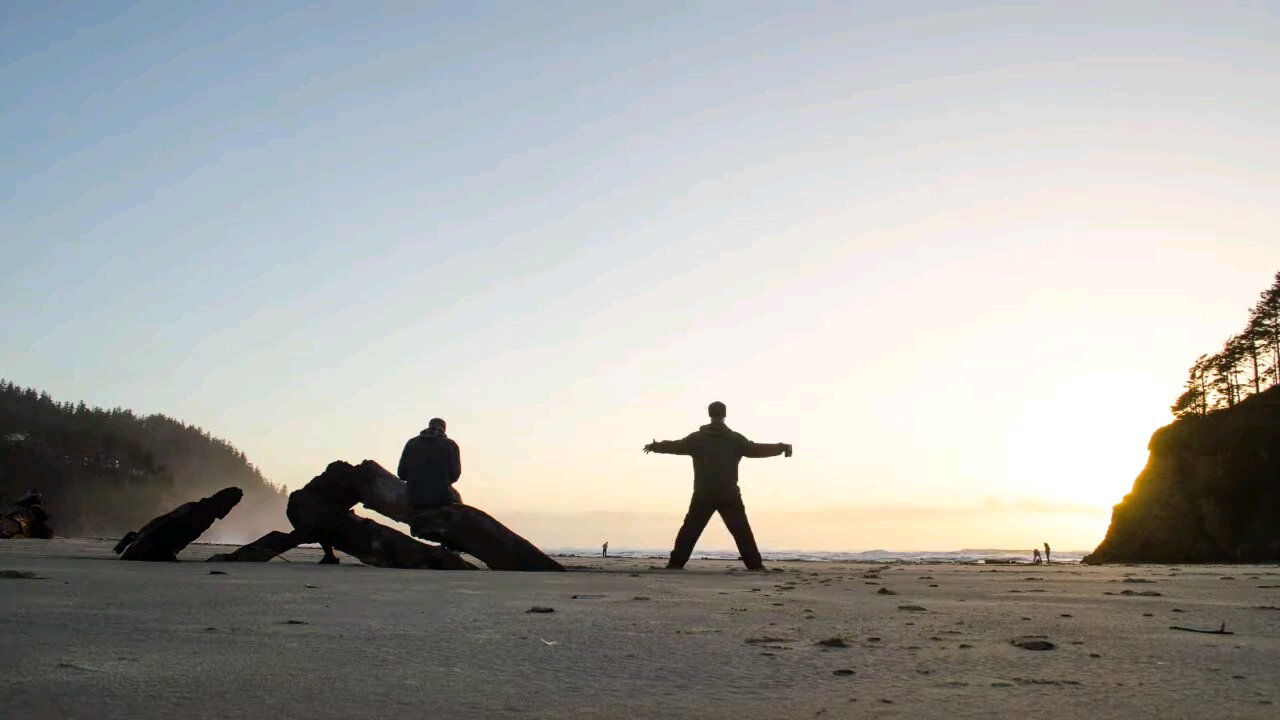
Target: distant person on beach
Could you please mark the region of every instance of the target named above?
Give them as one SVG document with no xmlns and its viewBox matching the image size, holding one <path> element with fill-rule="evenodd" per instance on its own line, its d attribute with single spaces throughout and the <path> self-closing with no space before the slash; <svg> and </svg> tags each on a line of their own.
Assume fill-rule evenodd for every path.
<svg viewBox="0 0 1280 720">
<path fill-rule="evenodd" d="M 1045 564 L 1051 564 L 1051 552 L 1050 545 L 1046 542 L 1042 545 L 1044 546 L 1044 550 Z"/>
<path fill-rule="evenodd" d="M 1033 564 L 1042 564 L 1042 559 L 1041 554 L 1039 549 L 1033 549 Z"/>
<path fill-rule="evenodd" d="M 443 419 L 433 418 L 425 429 L 406 443 L 398 467 L 397 475 L 406 483 L 408 505 L 417 508 L 434 507 L 460 502 L 460 497 L 453 487 L 461 475 L 460 452 L 458 445 L 446 435 L 446 424 Z"/>
<path fill-rule="evenodd" d="M 691 455 L 694 468 L 694 489 L 689 508 L 676 538 L 667 567 L 671 569 L 683 569 L 690 557 L 698 539 L 712 515 L 718 512 L 736 542 L 742 560 L 749 570 L 763 570 L 763 562 L 746 515 L 738 483 L 738 464 L 743 457 L 762 458 L 784 454 L 789 458 L 792 454 L 792 445 L 783 443 L 769 444 L 754 443 L 725 425 L 726 406 L 718 401 L 710 404 L 708 411 L 711 422 L 681 440 L 651 442 L 642 449 L 647 453 Z"/>
<path fill-rule="evenodd" d="M 609 544 L 607 541 L 602 544 L 602 557 L 607 559 L 608 555 L 608 550 Z"/>
</svg>

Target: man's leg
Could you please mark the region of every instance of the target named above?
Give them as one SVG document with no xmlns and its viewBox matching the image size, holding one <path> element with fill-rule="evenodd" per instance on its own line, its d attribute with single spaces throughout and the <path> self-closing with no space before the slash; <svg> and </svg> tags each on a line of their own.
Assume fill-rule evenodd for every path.
<svg viewBox="0 0 1280 720">
<path fill-rule="evenodd" d="M 692 500 L 676 539 L 668 564 L 668 568 L 683 568 L 689 559 L 699 537 L 716 509 L 715 504 L 704 501 L 695 496 Z"/>
<path fill-rule="evenodd" d="M 760 554 L 740 496 L 723 501 L 718 507 L 718 511 L 726 527 L 733 537 L 738 548 L 741 558 L 748 569 L 755 570 L 763 568 L 763 562 Z"/>
<path fill-rule="evenodd" d="M 339 564 L 340 560 L 336 556 L 332 545 L 322 540 L 321 545 L 324 555 L 318 564 Z"/>
</svg>

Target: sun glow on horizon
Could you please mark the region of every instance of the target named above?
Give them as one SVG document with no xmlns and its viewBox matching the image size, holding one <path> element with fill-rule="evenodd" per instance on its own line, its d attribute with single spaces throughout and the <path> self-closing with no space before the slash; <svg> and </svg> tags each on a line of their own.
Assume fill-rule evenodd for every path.
<svg viewBox="0 0 1280 720">
<path fill-rule="evenodd" d="M 1011 480 L 1026 487 L 1033 496 L 1072 505 L 1085 505 L 1109 508 L 1123 499 L 1147 461 L 1147 440 L 1154 431 L 1172 420 L 1159 406 L 1137 401 L 1126 404 L 1099 403 L 1099 398 L 1134 396 L 1134 387 L 1113 377 L 1086 377 L 1057 387 L 1051 393 L 1028 400 L 1022 417 L 1011 425 L 1006 438 L 1008 473 Z"/>
</svg>

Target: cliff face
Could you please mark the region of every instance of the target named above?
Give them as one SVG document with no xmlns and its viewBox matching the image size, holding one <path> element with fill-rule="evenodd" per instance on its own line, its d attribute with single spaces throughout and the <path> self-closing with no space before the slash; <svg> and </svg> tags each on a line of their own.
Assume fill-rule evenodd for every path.
<svg viewBox="0 0 1280 720">
<path fill-rule="evenodd" d="M 1149 461 L 1128 495 L 1115 507 L 1108 533 L 1095 552 L 1083 559 L 1087 563 L 1130 562 L 1280 562 L 1280 387 L 1273 387 L 1231 408 L 1200 416 L 1184 418 L 1155 432 L 1149 444 Z"/>
</svg>

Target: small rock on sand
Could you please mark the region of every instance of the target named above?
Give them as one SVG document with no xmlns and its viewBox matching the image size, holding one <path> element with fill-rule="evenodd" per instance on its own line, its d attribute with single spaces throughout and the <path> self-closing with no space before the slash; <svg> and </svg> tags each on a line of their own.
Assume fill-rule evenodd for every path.
<svg viewBox="0 0 1280 720">
<path fill-rule="evenodd" d="M 834 637 L 818 641 L 816 645 L 828 648 L 848 648 L 852 646 L 842 637 Z"/>
<path fill-rule="evenodd" d="M 915 612 L 922 612 L 926 611 L 926 608 L 916 605 L 901 605 L 897 607 L 899 610 Z"/>
<path fill-rule="evenodd" d="M 896 595 L 896 592 L 887 588 L 881 587 L 877 592 L 877 594 L 884 595 Z"/>
<path fill-rule="evenodd" d="M 850 669 L 837 669 L 833 671 L 833 675 L 842 676 L 851 676 L 856 674 L 854 670 Z"/>
<path fill-rule="evenodd" d="M 8 570 L 0 570 L 0 579 L 45 579 L 44 577 L 28 571 Z"/>
<path fill-rule="evenodd" d="M 555 612 L 554 608 L 542 606 L 533 606 L 526 611 L 526 614 L 546 614 Z"/>
<path fill-rule="evenodd" d="M 1056 645 L 1046 640 L 1023 638 L 1017 638 L 1009 641 L 1015 646 L 1023 649 L 1037 651 L 1045 651 L 1055 649 Z"/>
</svg>

